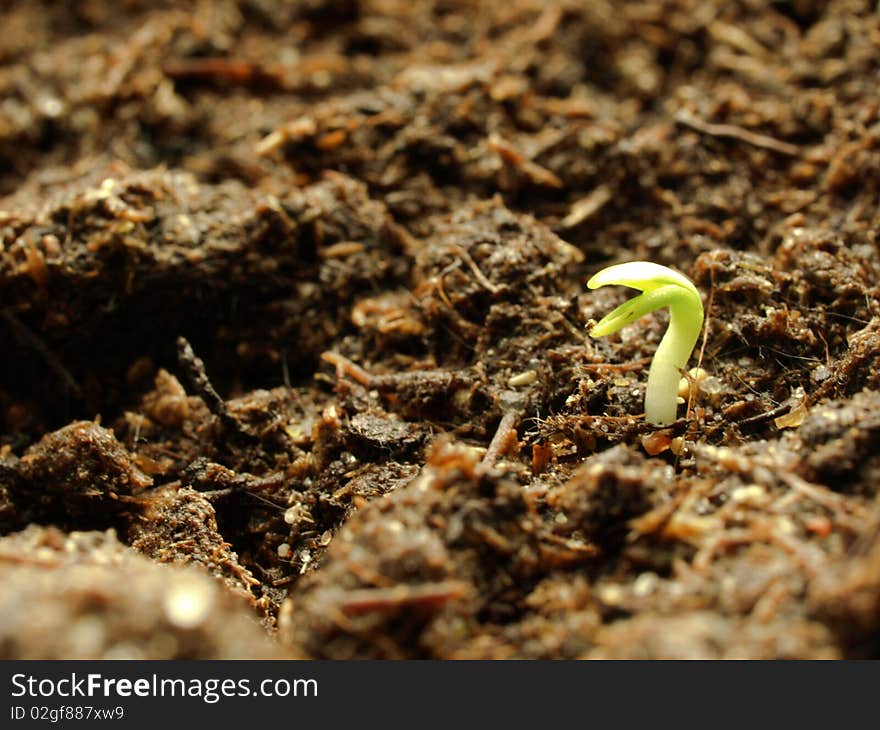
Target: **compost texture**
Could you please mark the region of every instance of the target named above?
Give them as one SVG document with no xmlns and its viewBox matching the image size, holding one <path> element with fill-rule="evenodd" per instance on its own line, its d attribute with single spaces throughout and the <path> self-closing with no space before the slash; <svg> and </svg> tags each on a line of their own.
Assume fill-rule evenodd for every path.
<svg viewBox="0 0 880 730">
<path fill-rule="evenodd" d="M 871 3 L 854 0 L 559 2 L 536 0 L 358 0 L 56 3 L 23 1 L 3 4 L 0 44 L 0 524 L 0 651 L 5 657 L 586 658 L 875 658 L 880 650 L 880 256 L 877 234 L 880 223 L 880 15 Z M 630 294 L 616 287 L 587 292 L 584 281 L 604 266 L 639 258 L 673 267 L 691 277 L 705 297 L 706 322 L 675 424 L 659 429 L 642 418 L 646 371 L 668 320 L 661 311 L 602 341 L 589 339 L 586 329 Z"/>
</svg>

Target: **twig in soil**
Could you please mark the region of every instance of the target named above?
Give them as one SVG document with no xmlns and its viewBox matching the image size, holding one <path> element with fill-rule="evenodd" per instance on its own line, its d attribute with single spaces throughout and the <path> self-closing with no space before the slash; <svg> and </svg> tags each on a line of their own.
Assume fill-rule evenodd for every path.
<svg viewBox="0 0 880 730">
<path fill-rule="evenodd" d="M 760 43 L 753 38 L 742 28 L 717 20 L 708 24 L 708 30 L 713 39 L 730 46 L 751 56 L 761 59 L 766 59 L 769 51 Z"/>
<path fill-rule="evenodd" d="M 791 588 L 783 582 L 779 582 L 770 585 L 754 605 L 751 612 L 751 616 L 755 618 L 758 622 L 766 624 L 779 614 L 782 606 L 791 596 Z"/>
<path fill-rule="evenodd" d="M 493 294 L 498 293 L 502 288 L 490 281 L 480 269 L 468 252 L 462 246 L 455 246 L 454 249 L 456 254 L 466 263 L 473 273 L 478 282 L 485 288 Z"/>
<path fill-rule="evenodd" d="M 453 271 L 461 268 L 461 259 L 458 259 L 440 271 L 436 278 L 435 289 L 442 300 L 452 311 L 457 313 L 454 306 L 446 294 L 444 286 L 444 277 Z"/>
<path fill-rule="evenodd" d="M 713 304 L 715 287 L 714 282 L 714 270 L 710 269 L 710 287 L 706 305 L 701 343 L 696 366 L 697 371 L 701 370 L 704 359 Z M 695 440 L 698 427 L 698 419 L 692 420 L 692 416 L 699 385 L 693 382 L 690 376 L 686 375 L 689 381 L 688 397 L 685 418 L 689 424 L 684 435 L 684 440 Z M 675 455 L 674 469 L 678 471 L 682 450 Z"/>
<path fill-rule="evenodd" d="M 584 370 L 612 370 L 620 372 L 624 372 L 642 369 L 651 362 L 652 357 L 647 357 L 625 363 L 582 363 L 578 366 Z"/>
<path fill-rule="evenodd" d="M 181 336 L 176 339 L 178 362 L 191 389 L 204 401 L 211 413 L 217 417 L 223 425 L 236 433 L 249 439 L 255 438 L 244 427 L 229 411 L 224 400 L 220 397 L 208 378 L 203 361 L 195 355 L 191 345 L 185 337 Z"/>
<path fill-rule="evenodd" d="M 847 522 L 840 519 L 842 514 L 851 513 L 861 522 L 868 518 L 868 510 L 857 503 L 848 500 L 843 496 L 832 491 L 823 485 L 811 483 L 796 474 L 781 470 L 779 473 L 780 479 L 796 493 L 829 510 L 834 513 L 836 522 Z"/>
<path fill-rule="evenodd" d="M 563 182 L 554 172 L 530 160 L 512 145 L 496 134 L 491 134 L 488 140 L 489 149 L 498 155 L 502 162 L 514 168 L 518 168 L 533 184 L 559 189 L 565 186 Z"/>
<path fill-rule="evenodd" d="M 482 460 L 482 464 L 488 467 L 492 467 L 500 456 L 505 455 L 517 440 L 516 424 L 518 416 L 513 412 L 506 412 L 502 418 Z"/>
<path fill-rule="evenodd" d="M 714 293 L 715 289 L 714 282 L 714 270 L 710 270 L 710 287 L 706 305 L 701 344 L 697 360 L 697 369 L 702 368 L 708 338 L 708 334 L 714 300 Z M 691 415 L 694 402 L 696 395 L 696 388 L 689 388 L 689 397 L 686 412 L 686 417 L 689 421 Z"/>
<path fill-rule="evenodd" d="M 365 387 L 369 387 L 373 381 L 373 375 L 369 373 L 358 365 L 341 355 L 332 351 L 328 351 L 321 354 L 322 360 L 332 365 L 336 368 L 337 379 L 342 379 L 346 374 L 354 380 Z"/>
<path fill-rule="evenodd" d="M 180 484 L 185 487 L 191 488 L 207 498 L 218 498 L 228 496 L 235 493 L 244 492 L 274 507 L 280 506 L 256 493 L 276 489 L 285 484 L 285 474 L 277 471 L 264 476 L 256 476 L 246 473 L 240 474 L 218 464 L 213 464 L 205 457 L 199 457 L 186 466 L 181 475 Z M 219 485 L 217 489 L 206 488 L 214 485 Z"/>
<path fill-rule="evenodd" d="M 588 220 L 602 209 L 612 198 L 612 192 L 610 186 L 602 184 L 586 196 L 574 202 L 571 206 L 567 215 L 560 221 L 559 226 L 564 229 L 570 229 L 575 227 Z"/>
<path fill-rule="evenodd" d="M 181 336 L 176 340 L 179 363 L 186 375 L 190 385 L 205 402 L 210 411 L 225 421 L 231 418 L 224 400 L 219 395 L 209 381 L 203 361 L 195 355 L 191 345 L 187 339 Z"/>
<path fill-rule="evenodd" d="M 470 585 L 461 581 L 443 581 L 411 586 L 410 585 L 396 586 L 389 588 L 366 588 L 347 591 L 337 607 L 346 615 L 356 615 L 376 611 L 388 611 L 410 606 L 439 607 L 466 594 Z"/>
<path fill-rule="evenodd" d="M 68 391 L 78 400 L 82 398 L 82 390 L 77 382 L 58 357 L 41 338 L 23 323 L 13 314 L 7 310 L 3 310 L 0 315 L 12 331 L 17 340 L 21 343 L 29 347 L 37 353 L 64 384 Z"/>
<path fill-rule="evenodd" d="M 276 71 L 265 68 L 258 64 L 248 60 L 219 57 L 205 57 L 203 58 L 186 58 L 169 60 L 162 64 L 162 70 L 165 75 L 172 79 L 219 81 L 245 85 L 257 82 L 270 82 L 277 85 L 281 80 L 280 76 Z"/>
<path fill-rule="evenodd" d="M 756 133 L 735 125 L 727 124 L 716 124 L 703 121 L 687 110 L 681 109 L 675 115 L 676 122 L 704 134 L 711 136 L 738 140 L 759 148 L 765 149 L 789 156 L 799 156 L 801 151 L 798 146 L 776 139 L 767 135 Z"/>
<path fill-rule="evenodd" d="M 648 512 L 628 522 L 629 532 L 627 536 L 627 542 L 634 542 L 641 537 L 658 532 L 666 525 L 684 501 L 684 494 L 679 494 L 668 501 L 652 509 Z"/>
<path fill-rule="evenodd" d="M 749 528 L 736 528 L 717 533 L 709 538 L 696 553 L 691 564 L 694 570 L 700 573 L 705 573 L 710 567 L 716 556 L 720 553 L 730 548 L 738 547 L 762 541 L 763 533 L 758 534 L 754 527 Z"/>
<path fill-rule="evenodd" d="M 738 427 L 758 425 L 777 418 L 788 413 L 792 405 L 791 401 L 787 401 L 768 411 L 760 413 L 737 422 Z"/>
</svg>

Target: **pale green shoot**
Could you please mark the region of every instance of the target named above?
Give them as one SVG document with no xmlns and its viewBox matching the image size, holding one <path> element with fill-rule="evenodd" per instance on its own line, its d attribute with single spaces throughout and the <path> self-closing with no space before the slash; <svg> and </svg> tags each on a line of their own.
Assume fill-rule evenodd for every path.
<svg viewBox="0 0 880 730">
<path fill-rule="evenodd" d="M 645 416 L 647 421 L 656 424 L 667 424 L 676 420 L 678 389 L 680 378 L 699 336 L 703 321 L 703 306 L 699 292 L 691 281 L 681 274 L 661 265 L 644 261 L 635 261 L 607 267 L 595 275 L 586 284 L 591 290 L 608 285 L 624 285 L 644 292 L 625 302 L 603 318 L 588 333 L 595 338 L 611 334 L 651 312 L 666 306 L 670 312 L 669 326 L 658 347 L 649 370 L 645 399 Z"/>
</svg>

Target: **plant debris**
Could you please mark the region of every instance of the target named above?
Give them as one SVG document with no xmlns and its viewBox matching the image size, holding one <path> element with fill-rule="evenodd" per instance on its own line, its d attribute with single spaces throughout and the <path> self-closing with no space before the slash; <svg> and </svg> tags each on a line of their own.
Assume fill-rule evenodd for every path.
<svg viewBox="0 0 880 730">
<path fill-rule="evenodd" d="M 98 0 L 72 8 L 21 0 L 4 5 L 0 53 L 0 317 L 0 596 L 6 657 L 757 658 L 877 657 L 880 646 L 878 459 L 880 359 L 879 126 L 875 71 L 880 22 L 873 4 L 857 0 L 755 4 L 710 0 L 401 2 L 358 0 L 120 3 Z M 635 259 L 671 266 L 692 279 L 704 297 L 706 321 L 675 421 L 659 429 L 642 417 L 648 366 L 668 323 L 662 311 L 597 342 L 587 329 L 628 295 L 612 286 L 588 293 L 586 279 L 607 266 Z"/>
</svg>

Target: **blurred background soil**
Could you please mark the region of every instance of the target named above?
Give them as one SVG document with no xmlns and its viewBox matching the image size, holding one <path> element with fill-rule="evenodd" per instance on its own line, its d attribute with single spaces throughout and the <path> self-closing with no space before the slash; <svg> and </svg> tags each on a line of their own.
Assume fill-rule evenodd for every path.
<svg viewBox="0 0 880 730">
<path fill-rule="evenodd" d="M 880 12 L 861 0 L 596 0 L 299 0 L 5 2 L 0 5 L 0 654 L 5 657 L 760 658 L 876 657 L 880 652 L 880 261 L 877 234 L 880 223 Z M 588 293 L 585 279 L 609 263 L 649 259 L 687 273 L 703 292 L 708 321 L 697 359 L 705 372 L 683 385 L 680 421 L 660 430 L 641 419 L 647 366 L 667 323 L 661 311 L 614 337 L 590 341 L 586 327 L 630 295 L 616 287 Z"/>
</svg>

